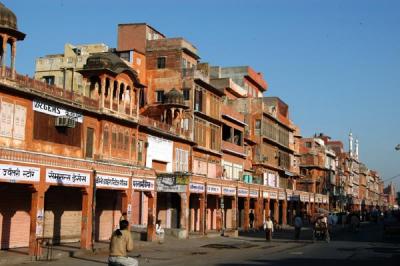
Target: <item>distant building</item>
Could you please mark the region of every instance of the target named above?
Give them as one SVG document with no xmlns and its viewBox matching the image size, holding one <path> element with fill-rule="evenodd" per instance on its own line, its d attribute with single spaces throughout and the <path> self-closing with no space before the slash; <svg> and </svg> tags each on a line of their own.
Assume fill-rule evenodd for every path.
<svg viewBox="0 0 400 266">
<path fill-rule="evenodd" d="M 48 84 L 63 88 L 63 89 L 83 94 L 84 85 L 84 81 L 81 74 L 78 72 L 86 63 L 88 57 L 93 53 L 108 52 L 110 48 L 106 45 L 101 43 L 99 44 L 89 44 L 79 45 L 65 44 L 63 53 L 43 56 L 36 59 L 35 68 L 35 73 L 34 78 L 42 81 Z"/>
</svg>

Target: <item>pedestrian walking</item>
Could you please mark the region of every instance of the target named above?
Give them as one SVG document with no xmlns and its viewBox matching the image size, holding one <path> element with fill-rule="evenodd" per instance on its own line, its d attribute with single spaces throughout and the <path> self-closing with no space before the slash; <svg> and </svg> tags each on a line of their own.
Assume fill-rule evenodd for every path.
<svg viewBox="0 0 400 266">
<path fill-rule="evenodd" d="M 301 226 L 302 228 L 303 224 L 302 219 L 300 215 L 296 215 L 294 222 L 295 230 L 295 240 L 299 240 L 300 236 Z"/>
<path fill-rule="evenodd" d="M 253 210 L 251 210 L 249 214 L 249 218 L 250 228 L 253 228 L 254 224 L 255 216 Z"/>
<path fill-rule="evenodd" d="M 272 234 L 274 230 L 273 222 L 272 221 L 270 217 L 268 216 L 264 224 L 264 228 L 266 233 L 266 239 L 267 241 L 271 241 L 272 239 Z"/>
<path fill-rule="evenodd" d="M 135 259 L 127 256 L 127 250 L 128 252 L 133 250 L 133 241 L 129 230 L 129 221 L 123 220 L 119 222 L 120 228 L 116 230 L 112 233 L 110 245 L 109 250 L 110 252 L 108 260 L 108 266 L 137 266 L 139 262 Z"/>
</svg>

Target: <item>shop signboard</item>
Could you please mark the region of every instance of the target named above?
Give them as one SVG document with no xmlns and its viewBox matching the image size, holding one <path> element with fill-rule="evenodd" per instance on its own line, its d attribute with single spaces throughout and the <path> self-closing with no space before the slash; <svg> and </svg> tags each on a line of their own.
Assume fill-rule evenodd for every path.
<svg viewBox="0 0 400 266">
<path fill-rule="evenodd" d="M 67 171 L 56 169 L 46 169 L 46 182 L 48 183 L 60 185 L 70 185 L 89 186 L 90 184 L 90 175 L 89 173 L 77 172 Z"/>
<path fill-rule="evenodd" d="M 18 181 L 39 182 L 40 180 L 40 170 L 39 168 L 14 165 L 10 165 L 0 164 L 0 180 L 4 180 L 7 182 L 14 183 Z"/>
<path fill-rule="evenodd" d="M 189 191 L 193 193 L 204 193 L 205 189 L 205 185 L 204 184 L 196 183 L 190 183 L 189 186 Z"/>
<path fill-rule="evenodd" d="M 236 196 L 236 188 L 232 187 L 222 187 L 222 193 L 223 195 L 232 196 Z"/>
<path fill-rule="evenodd" d="M 129 178 L 125 177 L 121 177 L 106 175 L 99 174 L 97 175 L 96 176 L 96 187 L 105 188 L 113 188 L 128 189 L 129 187 Z"/>
<path fill-rule="evenodd" d="M 263 191 L 262 194 L 264 199 L 267 198 L 269 198 L 269 192 L 265 191 Z"/>
<path fill-rule="evenodd" d="M 39 112 L 58 117 L 62 116 L 71 118 L 72 119 L 79 123 L 83 123 L 83 114 L 68 110 L 54 104 L 49 103 L 40 101 L 38 100 L 34 100 L 33 103 L 33 110 Z"/>
<path fill-rule="evenodd" d="M 177 182 L 176 176 L 170 175 L 167 175 L 163 176 L 158 176 L 156 181 L 157 185 L 157 191 L 162 192 L 186 192 L 187 185 L 180 182 Z"/>
<path fill-rule="evenodd" d="M 207 187 L 207 194 L 211 194 L 220 195 L 221 193 L 221 187 L 216 185 L 212 185 L 208 184 Z"/>
<path fill-rule="evenodd" d="M 300 197 L 301 202 L 309 202 L 309 195 L 305 194 L 301 194 Z"/>
<path fill-rule="evenodd" d="M 280 193 L 279 191 L 278 197 L 279 195 L 279 200 L 285 200 L 286 198 L 286 193 L 282 191 Z"/>
<path fill-rule="evenodd" d="M 250 194 L 249 192 L 250 197 L 254 198 L 258 198 L 259 192 L 258 194 L 258 190 L 250 190 Z"/>
<path fill-rule="evenodd" d="M 249 190 L 247 189 L 242 188 L 238 188 L 238 197 L 247 197 L 249 194 Z"/>
<path fill-rule="evenodd" d="M 278 193 L 274 191 L 267 192 L 269 193 L 269 198 L 272 199 L 277 199 L 278 197 Z"/>
<path fill-rule="evenodd" d="M 144 191 L 154 191 L 154 184 L 155 184 L 154 180 L 140 179 L 136 178 L 132 178 L 132 188 L 133 190 Z"/>
</svg>

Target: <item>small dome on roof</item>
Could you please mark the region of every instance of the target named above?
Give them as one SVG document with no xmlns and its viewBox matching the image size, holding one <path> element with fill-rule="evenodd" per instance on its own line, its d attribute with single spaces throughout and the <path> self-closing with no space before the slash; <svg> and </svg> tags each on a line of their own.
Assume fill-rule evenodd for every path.
<svg viewBox="0 0 400 266">
<path fill-rule="evenodd" d="M 173 104 L 184 105 L 184 97 L 182 93 L 174 88 L 165 94 L 164 99 L 164 104 Z"/>
<path fill-rule="evenodd" d="M 17 18 L 15 14 L 9 9 L 7 8 L 0 2 L 0 27 L 7 28 L 15 30 L 17 30 Z"/>
</svg>

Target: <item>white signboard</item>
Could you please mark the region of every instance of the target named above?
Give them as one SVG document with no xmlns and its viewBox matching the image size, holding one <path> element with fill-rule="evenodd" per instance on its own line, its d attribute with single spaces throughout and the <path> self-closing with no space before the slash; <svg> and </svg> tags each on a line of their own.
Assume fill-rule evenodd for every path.
<svg viewBox="0 0 400 266">
<path fill-rule="evenodd" d="M 222 194 L 224 195 L 235 196 L 236 194 L 236 188 L 232 187 L 223 187 L 222 190 Z"/>
<path fill-rule="evenodd" d="M 220 195 L 221 193 L 221 187 L 219 186 L 211 185 L 207 185 L 207 193 L 210 194 L 215 194 Z"/>
<path fill-rule="evenodd" d="M 250 190 L 250 194 L 249 192 L 250 197 L 257 198 L 258 198 L 258 190 Z"/>
<path fill-rule="evenodd" d="M 31 167 L 27 167 L 12 165 L 6 165 L 0 164 L 0 180 L 6 180 L 7 182 L 26 181 L 35 182 L 39 182 L 40 180 L 40 170 L 39 168 Z"/>
<path fill-rule="evenodd" d="M 112 176 L 104 175 L 100 175 L 100 174 L 96 176 L 96 186 L 99 187 L 119 188 L 121 188 L 125 189 L 129 188 L 129 178 L 123 177 Z"/>
<path fill-rule="evenodd" d="M 193 193 L 203 193 L 205 192 L 205 188 L 204 184 L 194 183 L 190 183 L 189 186 L 189 191 Z"/>
<path fill-rule="evenodd" d="M 269 193 L 265 191 L 263 191 L 262 195 L 263 193 L 263 198 L 268 198 L 269 197 Z"/>
<path fill-rule="evenodd" d="M 268 192 L 269 194 L 269 198 L 272 199 L 277 199 L 278 197 L 278 193 L 276 192 L 270 192 L 272 191 Z"/>
<path fill-rule="evenodd" d="M 90 174 L 86 173 L 65 171 L 56 169 L 46 169 L 46 182 L 49 183 L 61 185 L 74 185 L 89 186 L 90 184 Z"/>
<path fill-rule="evenodd" d="M 150 180 L 142 179 L 132 178 L 132 188 L 133 190 L 148 191 L 153 191 L 154 189 L 154 184 L 155 184 L 154 180 Z"/>
<path fill-rule="evenodd" d="M 248 189 L 238 188 L 238 196 L 241 197 L 247 197 L 249 195 L 249 191 Z"/>
<path fill-rule="evenodd" d="M 279 200 L 285 200 L 286 199 L 286 195 L 285 192 L 279 192 L 279 196 L 278 194 L 279 198 Z"/>
<path fill-rule="evenodd" d="M 46 103 L 47 102 L 42 102 L 38 100 L 34 100 L 33 103 L 33 110 L 39 112 L 58 117 L 61 116 L 65 116 L 75 120 L 77 122 L 82 123 L 83 121 L 83 115 L 79 113 L 73 111 L 67 110 L 54 104 Z"/>
<path fill-rule="evenodd" d="M 309 196 L 304 194 L 303 193 L 300 197 L 300 200 L 303 202 L 309 202 Z"/>
<path fill-rule="evenodd" d="M 310 202 L 312 202 L 313 204 L 314 200 L 314 195 L 311 195 L 310 198 Z"/>
</svg>

